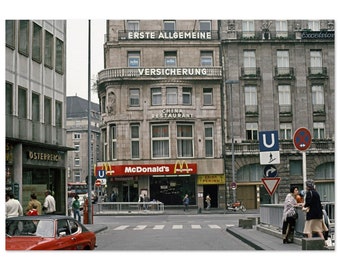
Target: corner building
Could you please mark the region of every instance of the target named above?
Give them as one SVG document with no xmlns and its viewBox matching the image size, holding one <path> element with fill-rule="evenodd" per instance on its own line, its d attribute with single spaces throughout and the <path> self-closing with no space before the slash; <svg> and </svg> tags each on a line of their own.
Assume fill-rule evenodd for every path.
<svg viewBox="0 0 340 270">
<path fill-rule="evenodd" d="M 144 193 L 151 200 L 158 200 L 168 205 L 181 205 L 183 197 L 188 194 L 190 198 L 190 205 L 197 205 L 203 208 L 203 198 L 208 192 L 212 198 L 212 207 L 222 207 L 225 201 L 225 184 L 221 137 L 221 96 L 222 68 L 220 64 L 220 42 L 218 32 L 218 21 L 180 20 L 109 20 L 107 24 L 107 39 L 104 46 L 105 57 L 105 69 L 98 73 L 98 92 L 102 115 L 102 124 L 101 128 L 103 152 L 103 162 L 98 163 L 95 171 L 106 170 L 107 190 L 108 197 L 114 191 L 118 196 L 118 201 L 137 201 L 139 193 Z"/>
</svg>

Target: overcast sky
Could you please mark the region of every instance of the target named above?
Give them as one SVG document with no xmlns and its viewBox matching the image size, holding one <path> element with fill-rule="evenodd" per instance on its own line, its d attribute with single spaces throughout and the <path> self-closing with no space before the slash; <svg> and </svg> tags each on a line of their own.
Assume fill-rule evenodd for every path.
<svg viewBox="0 0 340 270">
<path fill-rule="evenodd" d="M 88 99 L 88 46 L 89 20 L 75 19 L 67 20 L 67 76 L 67 96 L 72 96 L 76 95 L 83 98 Z M 91 79 L 95 80 L 99 71 L 104 69 L 103 50 L 105 30 L 105 24 L 106 20 L 102 19 L 91 20 Z M 98 98 L 97 94 L 91 91 L 91 101 L 98 103 Z"/>
</svg>

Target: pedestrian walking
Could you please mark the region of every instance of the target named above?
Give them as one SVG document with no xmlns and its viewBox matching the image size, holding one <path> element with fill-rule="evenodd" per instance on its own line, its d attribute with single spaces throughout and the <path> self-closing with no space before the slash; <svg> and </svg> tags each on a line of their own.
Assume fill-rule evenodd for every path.
<svg viewBox="0 0 340 270">
<path fill-rule="evenodd" d="M 311 238 L 314 233 L 323 239 L 325 238 L 323 233 L 329 231 L 323 219 L 323 211 L 319 194 L 315 189 L 314 182 L 313 180 L 307 180 L 306 183 L 307 192 L 306 190 L 305 203 L 303 209 L 306 213 L 306 219 L 303 233 L 308 237 L 306 238 Z"/>
<path fill-rule="evenodd" d="M 34 193 L 33 192 L 30 196 L 30 201 L 29 201 L 27 206 L 25 210 L 26 214 L 31 210 L 35 208 L 33 207 L 36 206 L 37 214 L 40 215 L 42 214 L 42 207 L 40 202 L 37 198 L 36 194 Z"/>
<path fill-rule="evenodd" d="M 80 207 L 79 196 L 77 195 L 75 195 L 74 200 L 72 203 L 72 209 L 74 217 L 74 219 L 77 219 L 79 223 L 80 221 L 81 223 Z"/>
<path fill-rule="evenodd" d="M 183 199 L 184 211 L 188 211 L 189 199 L 188 195 L 187 193 Z"/>
<path fill-rule="evenodd" d="M 211 206 L 211 199 L 210 194 L 207 194 L 205 201 L 206 201 L 207 205 L 206 210 L 209 210 Z"/>
<path fill-rule="evenodd" d="M 50 190 L 46 190 L 45 193 L 45 199 L 43 205 L 43 210 L 45 214 L 54 214 L 56 210 L 56 203 L 54 197 L 52 195 Z"/>
<path fill-rule="evenodd" d="M 17 199 L 14 198 L 14 194 L 12 192 L 8 192 L 7 194 L 6 192 L 6 201 L 5 205 L 6 211 L 6 218 L 13 217 L 22 216 L 23 214 L 23 209 L 20 203 Z"/>
</svg>

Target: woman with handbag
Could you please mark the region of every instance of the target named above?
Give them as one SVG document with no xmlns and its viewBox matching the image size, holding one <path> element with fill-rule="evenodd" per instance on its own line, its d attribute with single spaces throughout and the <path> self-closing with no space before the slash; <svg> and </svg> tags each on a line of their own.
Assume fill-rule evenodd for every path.
<svg viewBox="0 0 340 270">
<path fill-rule="evenodd" d="M 290 193 L 288 193 L 285 199 L 284 206 L 283 215 L 282 219 L 283 223 L 282 229 L 283 243 L 292 243 L 294 238 L 294 232 L 297 216 L 298 218 L 297 213 L 295 207 L 296 206 L 298 205 L 296 200 L 296 196 L 299 192 L 298 188 L 295 186 L 291 186 L 290 189 Z"/>
<path fill-rule="evenodd" d="M 302 210 L 306 212 L 306 219 L 303 233 L 309 238 L 313 237 L 313 233 L 315 233 L 324 240 L 323 232 L 328 230 L 323 220 L 323 214 L 321 202 L 319 194 L 315 189 L 313 180 L 307 180 L 306 183 L 307 192 L 306 193 L 305 202 L 304 206 Z"/>
</svg>

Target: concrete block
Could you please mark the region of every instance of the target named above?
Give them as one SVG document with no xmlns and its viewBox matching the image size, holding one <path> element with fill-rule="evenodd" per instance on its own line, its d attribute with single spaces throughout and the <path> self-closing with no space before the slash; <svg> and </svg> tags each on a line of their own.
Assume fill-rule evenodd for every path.
<svg viewBox="0 0 340 270">
<path fill-rule="evenodd" d="M 248 217 L 247 219 L 253 220 L 252 221 L 252 225 L 257 225 L 258 223 L 257 222 L 258 218 L 256 217 Z"/>
<path fill-rule="evenodd" d="M 314 237 L 312 238 L 302 238 L 302 250 L 324 250 L 325 248 L 325 240 L 319 237 Z"/>
<path fill-rule="evenodd" d="M 252 229 L 253 225 L 253 220 L 249 219 L 239 219 L 239 227 L 242 227 L 244 229 Z"/>
</svg>

